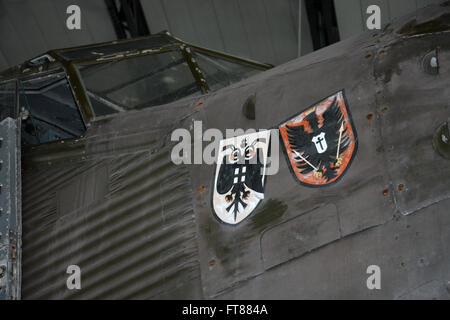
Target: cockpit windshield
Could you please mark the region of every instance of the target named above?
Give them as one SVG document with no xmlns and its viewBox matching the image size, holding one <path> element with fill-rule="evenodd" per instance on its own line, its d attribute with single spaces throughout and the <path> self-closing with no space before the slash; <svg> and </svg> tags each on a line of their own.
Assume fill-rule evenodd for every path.
<svg viewBox="0 0 450 320">
<path fill-rule="evenodd" d="M 224 58 L 222 58 L 205 53 L 194 51 L 193 55 L 197 61 L 200 68 L 205 75 L 206 81 L 210 89 L 214 91 L 245 79 L 262 71 L 261 69 L 238 63 L 229 61 Z"/>
<path fill-rule="evenodd" d="M 181 50 L 166 51 L 111 61 L 85 65 L 81 64 L 78 66 L 85 89 L 95 115 L 99 116 L 136 109 L 140 109 L 169 103 L 187 97 L 198 95 L 205 92 L 194 76 L 193 69 L 201 73 L 209 91 L 214 91 L 265 70 L 259 68 L 198 51 L 194 49 L 190 50 L 188 58 Z M 189 58 L 196 62 L 195 69 L 188 64 Z"/>
<path fill-rule="evenodd" d="M 174 101 L 181 98 L 200 94 L 201 90 L 191 72 L 188 65 L 180 51 L 169 51 L 141 56 L 127 59 L 96 64 L 81 67 L 80 72 L 83 80 L 95 114 L 99 116 L 111 113 L 160 105 Z"/>
<path fill-rule="evenodd" d="M 33 146 L 55 141 L 77 138 L 84 135 L 91 122 L 98 117 L 167 104 L 185 98 L 199 96 L 225 87 L 273 67 L 270 65 L 234 56 L 186 43 L 164 32 L 152 36 L 71 48 L 53 50 L 0 73 L 0 119 L 7 117 L 22 117 L 22 144 Z"/>
</svg>

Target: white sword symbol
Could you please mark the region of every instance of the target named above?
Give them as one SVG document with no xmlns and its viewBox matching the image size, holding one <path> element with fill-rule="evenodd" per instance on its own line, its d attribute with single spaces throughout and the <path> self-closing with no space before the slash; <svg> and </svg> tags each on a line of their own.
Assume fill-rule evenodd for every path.
<svg viewBox="0 0 450 320">
<path fill-rule="evenodd" d="M 296 155 L 296 156 L 300 158 L 314 169 L 314 171 L 318 171 L 318 169 L 307 160 L 304 157 L 294 150 L 293 151 Z"/>
<path fill-rule="evenodd" d="M 342 135 L 344 128 L 344 124 L 345 120 L 341 125 L 339 138 L 338 143 L 338 147 L 337 152 L 336 159 L 339 159 L 340 151 L 340 147 Z"/>
</svg>

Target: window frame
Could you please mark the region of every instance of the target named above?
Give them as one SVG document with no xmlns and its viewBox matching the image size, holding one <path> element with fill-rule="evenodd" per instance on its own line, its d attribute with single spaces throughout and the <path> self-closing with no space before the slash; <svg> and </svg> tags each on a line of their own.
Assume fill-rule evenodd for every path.
<svg viewBox="0 0 450 320">
<path fill-rule="evenodd" d="M 188 43 L 182 41 L 166 32 L 164 33 L 133 39 L 129 39 L 79 47 L 81 49 L 90 48 L 94 50 L 95 48 L 125 42 L 130 42 L 148 39 L 150 37 L 166 37 L 171 40 L 170 44 L 159 47 L 147 48 L 125 51 L 85 58 L 68 60 L 62 55 L 68 50 L 74 50 L 74 48 L 49 51 L 49 55 L 62 64 L 69 78 L 69 81 L 87 129 L 93 121 L 107 117 L 117 116 L 117 112 L 105 115 L 96 116 L 92 106 L 83 80 L 80 73 L 79 66 L 86 65 L 97 64 L 101 62 L 108 62 L 134 58 L 134 57 L 177 50 L 181 50 L 182 54 L 189 66 L 190 70 L 203 94 L 211 92 L 203 73 L 192 53 L 194 51 L 218 57 L 225 60 L 264 71 L 273 68 L 273 65 L 252 60 L 201 47 Z"/>
<path fill-rule="evenodd" d="M 85 65 L 124 59 L 128 59 L 140 56 L 174 50 L 181 50 L 190 70 L 203 94 L 211 92 L 207 82 L 191 51 L 195 51 L 218 57 L 229 61 L 265 71 L 274 67 L 272 65 L 251 60 L 194 45 L 183 41 L 171 35 L 167 31 L 154 35 L 131 39 L 117 40 L 101 43 L 77 47 L 52 50 L 31 59 L 20 65 L 11 68 L 0 74 L 0 83 L 4 83 L 10 81 L 16 81 L 16 98 L 18 110 L 20 114 L 19 95 L 19 81 L 40 77 L 48 73 L 52 73 L 62 69 L 68 82 L 76 105 L 80 114 L 85 127 L 85 132 L 88 131 L 91 125 L 95 120 L 107 117 L 115 117 L 117 113 L 95 116 L 89 97 L 77 66 L 81 64 Z M 97 55 L 91 55 L 87 58 L 69 59 L 64 57 L 64 53 L 71 51 L 100 48 L 104 46 L 108 46 L 112 48 L 117 44 L 137 42 L 145 39 L 161 37 L 171 40 L 167 44 L 156 47 L 137 46 L 140 49 L 132 49 L 125 51 L 117 49 L 117 51 L 111 50 L 112 53 Z M 37 148 L 50 145 L 57 144 L 61 146 L 64 142 L 77 141 L 84 136 L 76 138 L 68 138 L 50 142 L 46 142 L 31 148 Z M 179 100 L 188 99 L 186 97 Z"/>
<path fill-rule="evenodd" d="M 17 79 L 16 80 L 16 100 L 18 111 L 18 117 L 22 116 L 21 115 L 20 96 L 23 89 L 25 95 L 27 90 L 28 89 L 21 88 L 21 83 L 32 80 L 48 76 L 62 74 L 60 75 L 64 75 L 59 79 L 51 83 L 42 86 L 36 89 L 30 89 L 27 91 L 43 92 L 44 89 L 51 87 L 61 82 L 66 81 L 69 86 L 71 95 L 73 99 L 74 104 L 78 111 L 80 115 L 82 123 L 84 127 L 84 131 L 82 135 L 73 137 L 60 139 L 52 141 L 45 142 L 41 142 L 37 145 L 33 145 L 23 146 L 26 148 L 35 149 L 43 146 L 67 144 L 78 140 L 83 137 L 88 129 L 85 122 L 72 87 L 70 81 L 70 79 L 64 68 L 61 65 L 59 68 L 55 68 L 31 75 Z"/>
<path fill-rule="evenodd" d="M 188 65 L 190 71 L 194 81 L 197 85 L 201 92 L 202 95 L 209 92 L 208 88 L 203 84 L 207 81 L 199 81 L 197 77 L 193 74 L 192 70 L 195 70 L 199 68 L 197 64 L 193 65 L 193 62 L 186 59 L 185 53 L 183 49 L 178 44 L 174 45 L 168 46 L 156 51 L 149 51 L 144 53 L 127 55 L 116 57 L 109 59 L 97 59 L 93 60 L 81 61 L 76 63 L 76 67 L 79 74 L 85 90 L 84 90 L 87 96 L 94 95 L 100 99 L 105 101 L 109 104 L 113 104 L 112 109 L 119 108 L 123 108 L 122 106 L 107 98 L 102 96 L 96 95 L 88 90 L 85 85 L 83 78 L 80 71 L 80 67 L 84 66 L 97 65 L 103 63 L 108 63 L 114 61 L 114 62 L 131 59 L 138 57 L 142 57 L 150 55 L 171 52 L 180 52 L 182 57 Z M 90 97 L 89 100 L 90 107 L 95 116 L 90 120 L 93 121 L 100 118 L 104 119 L 104 117 L 117 115 L 117 112 L 109 114 L 96 116 L 90 100 L 93 97 Z M 126 113 L 132 110 L 124 110 Z"/>
</svg>

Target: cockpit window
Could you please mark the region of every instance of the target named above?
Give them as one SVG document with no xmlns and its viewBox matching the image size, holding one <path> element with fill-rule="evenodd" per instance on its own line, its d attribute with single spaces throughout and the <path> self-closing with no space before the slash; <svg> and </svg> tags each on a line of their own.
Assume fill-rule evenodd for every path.
<svg viewBox="0 0 450 320">
<path fill-rule="evenodd" d="M 80 67 L 80 72 L 94 112 L 98 116 L 112 113 L 161 105 L 186 97 L 200 94 L 201 91 L 185 59 L 180 51 L 170 51 L 121 60 L 101 63 Z"/>
<path fill-rule="evenodd" d="M 19 104 L 21 111 L 22 121 L 22 141 L 23 145 L 36 145 L 57 140 L 78 137 L 84 134 L 85 128 L 77 106 L 74 101 L 70 87 L 64 73 L 62 72 L 19 82 Z"/>
<path fill-rule="evenodd" d="M 189 44 L 175 38 L 165 31 L 152 36 L 71 48 L 53 50 L 28 61 L 21 65 L 11 68 L 0 74 L 2 81 L 0 85 L 0 107 L 4 104 L 1 100 L 15 98 L 13 110 L 17 116 L 21 107 L 31 113 L 26 128 L 34 128 L 30 133 L 30 141 L 35 138 L 34 144 L 72 137 L 85 130 L 82 124 L 90 124 L 96 117 L 166 104 L 185 98 L 192 97 L 217 90 L 269 69 L 274 66 L 237 57 Z M 65 108 L 69 111 L 66 119 L 63 115 L 54 117 L 55 112 L 59 112 Z M 12 86 L 17 82 L 15 91 L 3 85 L 13 79 Z M 56 109 L 60 99 L 67 103 L 60 109 Z M 7 108 L 2 108 L 0 116 L 9 112 Z"/>
<path fill-rule="evenodd" d="M 255 67 L 235 62 L 233 62 L 208 54 L 195 51 L 193 54 L 200 68 L 205 76 L 206 81 L 211 90 L 217 90 L 242 80 L 258 73 L 265 71 Z"/>
</svg>

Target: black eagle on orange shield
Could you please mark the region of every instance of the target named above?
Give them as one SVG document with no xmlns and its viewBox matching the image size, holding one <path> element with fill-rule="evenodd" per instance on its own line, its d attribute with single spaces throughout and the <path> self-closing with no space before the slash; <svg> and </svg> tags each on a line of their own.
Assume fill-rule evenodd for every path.
<svg viewBox="0 0 450 320">
<path fill-rule="evenodd" d="M 307 109 L 279 126 L 280 134 L 290 166 L 291 171 L 300 183 L 309 186 L 318 187 L 328 185 L 338 180 L 349 166 L 356 152 L 357 146 L 357 137 L 343 91 L 340 91 Z"/>
</svg>

